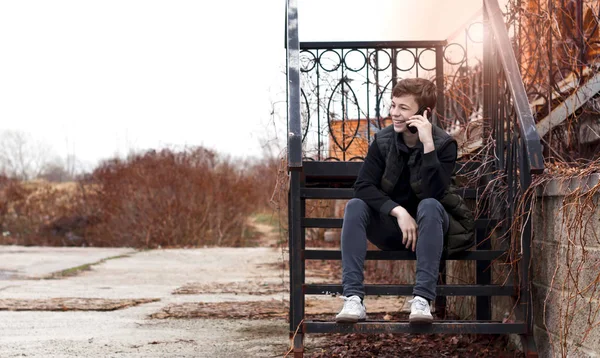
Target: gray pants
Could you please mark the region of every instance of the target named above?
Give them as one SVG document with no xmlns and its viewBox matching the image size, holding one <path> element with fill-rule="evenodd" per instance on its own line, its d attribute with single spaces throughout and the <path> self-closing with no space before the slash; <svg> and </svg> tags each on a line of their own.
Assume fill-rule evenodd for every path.
<svg viewBox="0 0 600 358">
<path fill-rule="evenodd" d="M 343 271 L 342 275 L 343 295 L 347 297 L 354 295 L 364 298 L 364 265 L 367 249 L 367 239 L 382 250 L 408 250 L 402 243 L 402 235 L 396 218 L 376 211 L 367 205 L 364 201 L 354 198 L 347 203 L 345 211 L 341 237 L 341 246 Z M 448 215 L 441 204 L 436 199 L 425 199 L 420 202 L 417 211 L 416 220 L 418 228 L 416 251 L 416 283 L 413 290 L 413 294 L 423 297 L 431 301 L 435 299 L 439 268 L 444 242 L 444 237 L 449 225 Z"/>
</svg>

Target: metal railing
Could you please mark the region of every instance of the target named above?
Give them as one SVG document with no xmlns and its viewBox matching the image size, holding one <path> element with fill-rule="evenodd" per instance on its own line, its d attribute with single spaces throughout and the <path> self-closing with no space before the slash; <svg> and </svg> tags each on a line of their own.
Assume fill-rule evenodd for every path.
<svg viewBox="0 0 600 358">
<path fill-rule="evenodd" d="M 484 52 L 484 118 L 492 121 L 492 138 L 494 142 L 496 168 L 505 175 L 507 190 L 507 207 L 504 213 L 508 223 L 512 223 L 517 209 L 521 205 L 522 212 L 529 216 L 531 207 L 531 199 L 524 197 L 531 184 L 533 174 L 540 174 L 545 169 L 540 138 L 537 131 L 515 55 L 506 27 L 503 15 L 496 0 L 484 0 L 484 17 L 485 29 Z M 520 291 L 519 300 L 530 333 L 532 328 L 531 300 L 529 287 L 531 246 L 531 217 L 522 222 L 519 258 L 520 274 Z"/>
<path fill-rule="evenodd" d="M 444 113 L 444 83 L 443 62 L 445 41 L 396 41 L 394 42 L 322 42 L 300 43 L 302 122 L 302 134 L 304 157 L 316 160 L 326 160 L 330 159 L 349 160 L 360 158 L 365 155 L 352 148 L 360 141 L 364 144 L 368 144 L 376 132 L 384 127 L 384 121 L 389 105 L 393 86 L 403 77 L 426 77 L 437 84 L 438 100 L 436 107 L 439 114 Z"/>
<path fill-rule="evenodd" d="M 302 157 L 307 160 L 349 160 L 362 159 L 375 133 L 384 127 L 389 119 L 389 108 L 393 86 L 402 78 L 419 77 L 430 79 L 436 84 L 438 100 L 432 120 L 437 125 L 449 131 L 466 128 L 473 119 L 481 120 L 483 104 L 483 80 L 481 59 L 483 51 L 483 24 L 480 19 L 460 28 L 450 40 L 432 41 L 340 42 L 299 42 L 300 94 L 299 98 L 302 147 Z M 297 129 L 289 127 L 292 134 Z"/>
</svg>

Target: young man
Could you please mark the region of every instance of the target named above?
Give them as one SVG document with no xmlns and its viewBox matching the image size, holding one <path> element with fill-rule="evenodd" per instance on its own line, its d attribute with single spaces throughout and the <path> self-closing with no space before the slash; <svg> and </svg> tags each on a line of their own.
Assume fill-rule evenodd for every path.
<svg viewBox="0 0 600 358">
<path fill-rule="evenodd" d="M 432 82 L 419 78 L 401 80 L 393 89 L 390 113 L 393 124 L 377 133 L 370 147 L 355 184 L 354 198 L 349 201 L 345 210 L 341 239 L 343 273 L 342 278 L 344 305 L 335 322 L 352 323 L 366 319 L 366 309 L 363 303 L 364 293 L 364 262 L 367 250 L 367 239 L 382 250 L 410 250 L 416 253 L 416 283 L 414 287 L 409 319 L 410 323 L 431 323 L 433 319 L 430 310 L 430 304 L 435 298 L 441 256 L 444 248 L 450 253 L 465 250 L 474 244 L 474 221 L 471 213 L 460 196 L 449 192 L 449 188 L 457 156 L 457 142 L 440 128 L 431 124 L 427 118 L 437 101 L 436 88 Z M 416 129 L 415 133 L 410 132 L 410 127 Z M 424 108 L 423 115 L 416 114 Z"/>
</svg>

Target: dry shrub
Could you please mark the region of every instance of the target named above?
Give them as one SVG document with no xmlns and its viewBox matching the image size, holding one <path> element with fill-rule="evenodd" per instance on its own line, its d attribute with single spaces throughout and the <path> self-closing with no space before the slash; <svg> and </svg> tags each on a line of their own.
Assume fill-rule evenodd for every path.
<svg viewBox="0 0 600 358">
<path fill-rule="evenodd" d="M 98 186 L 92 198 L 100 220 L 91 233 L 96 245 L 144 247 L 161 247 L 210 245 L 241 246 L 246 244 L 248 216 L 261 208 L 269 194 L 260 191 L 261 182 L 269 178 L 255 177 L 268 170 L 260 167 L 249 168 L 244 164 L 237 164 L 221 157 L 214 152 L 203 148 L 196 148 L 178 152 L 166 149 L 159 152 L 153 151 L 131 157 L 124 161 L 116 159 L 104 163 L 92 173 L 90 180 Z"/>
<path fill-rule="evenodd" d="M 3 235 L 0 239 L 0 243 L 9 244 L 32 245 L 122 246 L 143 248 L 205 246 L 221 245 L 228 246 L 241 246 L 253 243 L 253 233 L 247 225 L 249 215 L 267 209 L 271 192 L 275 184 L 278 164 L 276 160 L 266 159 L 256 163 L 233 161 L 205 148 L 191 148 L 178 152 L 167 149 L 136 154 L 124 159 L 114 159 L 104 162 L 91 173 L 77 183 L 53 184 L 44 181 L 22 182 L 0 177 L 0 211 Z"/>
<path fill-rule="evenodd" d="M 25 182 L 4 178 L 0 178 L 0 217 L 2 229 L 2 235 L 0 243 L 5 244 L 62 246 L 67 245 L 80 245 L 84 243 L 83 230 L 89 219 L 80 214 L 83 203 L 82 191 L 80 191 L 76 183 L 53 184 L 43 180 Z M 62 230 L 68 226 L 69 230 Z"/>
</svg>

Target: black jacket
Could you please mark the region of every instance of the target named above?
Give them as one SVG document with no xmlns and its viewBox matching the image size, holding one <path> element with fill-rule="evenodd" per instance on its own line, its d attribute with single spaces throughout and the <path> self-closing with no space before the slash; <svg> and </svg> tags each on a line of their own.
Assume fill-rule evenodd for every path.
<svg viewBox="0 0 600 358">
<path fill-rule="evenodd" d="M 394 127 L 390 126 L 377 133 L 366 158 L 355 184 L 355 197 L 360 198 L 373 208 L 386 215 L 396 206 L 401 205 L 415 218 L 418 204 L 422 199 L 433 198 L 439 201 L 449 215 L 449 227 L 445 239 L 445 247 L 449 255 L 468 249 L 474 245 L 474 219 L 473 214 L 460 195 L 453 193 L 452 180 L 457 154 L 457 142 L 439 127 L 432 127 L 435 151 L 424 154 L 422 143 L 410 149 L 403 142 L 401 136 L 393 131 Z"/>
<path fill-rule="evenodd" d="M 372 208 L 384 214 L 389 214 L 392 209 L 399 205 L 404 207 L 414 218 L 419 201 L 412 189 L 410 183 L 410 170 L 407 165 L 390 196 L 381 189 L 381 182 L 386 164 L 386 157 L 380 152 L 377 139 L 370 146 L 367 154 L 354 186 L 354 196 L 364 201 Z M 455 166 L 457 155 L 457 147 L 455 142 L 451 143 L 440 152 L 434 151 L 423 155 L 423 145 L 419 142 L 415 148 L 408 148 L 404 142 L 401 135 L 394 133 L 398 150 L 401 158 L 407 161 L 413 150 L 419 150 L 422 154 L 421 176 L 425 197 L 440 200 L 450 184 L 452 174 Z"/>
</svg>

